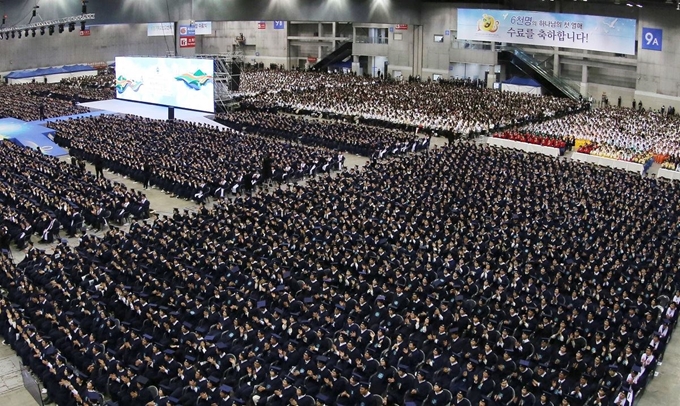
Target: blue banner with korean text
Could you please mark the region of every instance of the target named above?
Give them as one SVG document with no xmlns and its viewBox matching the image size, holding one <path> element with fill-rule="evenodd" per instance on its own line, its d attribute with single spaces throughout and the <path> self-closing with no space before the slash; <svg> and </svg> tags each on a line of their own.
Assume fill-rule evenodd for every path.
<svg viewBox="0 0 680 406">
<path fill-rule="evenodd" d="M 468 40 L 498 42 L 579 49 L 635 55 L 636 28 L 636 20 L 620 18 L 570 14 L 523 11 L 476 9 L 458 9 L 457 40 Z"/>
</svg>

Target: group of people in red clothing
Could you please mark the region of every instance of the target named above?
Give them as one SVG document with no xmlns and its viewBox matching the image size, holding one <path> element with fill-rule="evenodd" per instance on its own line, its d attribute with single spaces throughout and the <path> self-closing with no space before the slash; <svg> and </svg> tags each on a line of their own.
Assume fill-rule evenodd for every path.
<svg viewBox="0 0 680 406">
<path fill-rule="evenodd" d="M 587 154 L 589 154 L 594 150 L 596 149 L 600 146 L 596 143 L 588 143 L 578 148 L 577 152 Z"/>
<path fill-rule="evenodd" d="M 567 148 L 568 143 L 565 139 L 546 136 L 512 130 L 506 131 L 494 134 L 494 137 L 498 138 L 507 139 L 514 141 L 523 142 L 538 145 L 562 149 Z"/>
</svg>

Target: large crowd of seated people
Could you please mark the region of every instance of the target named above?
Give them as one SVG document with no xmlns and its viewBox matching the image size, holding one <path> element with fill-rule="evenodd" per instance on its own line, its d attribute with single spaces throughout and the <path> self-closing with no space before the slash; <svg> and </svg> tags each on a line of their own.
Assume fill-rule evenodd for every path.
<svg viewBox="0 0 680 406">
<path fill-rule="evenodd" d="M 101 73 L 97 75 L 76 76 L 65 78 L 60 81 L 60 84 L 71 87 L 99 89 L 112 89 L 115 85 L 115 77 L 113 74 Z"/>
<path fill-rule="evenodd" d="M 530 132 L 535 132 L 553 136 L 567 136 L 587 142 L 579 148 L 579 152 L 628 161 L 644 161 L 655 155 L 661 163 L 667 157 L 680 156 L 680 116 L 664 114 L 658 112 L 633 110 L 625 108 L 607 107 L 591 110 L 583 114 L 572 115 L 553 120 L 527 125 L 524 130 Z"/>
<path fill-rule="evenodd" d="M 186 213 L 132 225 L 128 233 L 112 229 L 102 238 L 86 236 L 75 250 L 63 244 L 51 255 L 32 249 L 17 267 L 5 260 L 0 270 L 0 285 L 10 293 L 2 301 L 0 323 L 4 337 L 44 383 L 49 397 L 60 405 L 87 404 L 103 394 L 122 405 L 358 405 L 567 406 L 630 406 L 631 394 L 640 392 L 652 377 L 677 320 L 680 294 L 677 290 L 679 186 L 568 161 L 522 154 L 459 142 L 450 147 L 371 162 L 366 168 L 308 180 L 308 184 L 280 188 L 271 193 L 256 193 Z M 133 154 L 138 145 L 128 145 L 127 154 Z M 104 151 L 103 137 L 95 140 Z"/>
<path fill-rule="evenodd" d="M 62 79 L 60 83 L 31 83 L 11 85 L 0 85 L 0 118 L 11 117 L 29 121 L 65 116 L 89 112 L 87 108 L 75 105 L 80 102 L 106 100 L 116 96 L 113 90 L 113 75 L 103 74 L 94 76 L 80 76 Z"/>
<path fill-rule="evenodd" d="M 67 235 L 73 236 L 88 225 L 100 229 L 109 221 L 123 221 L 130 217 L 143 219 L 149 216 L 149 202 L 143 194 L 127 189 L 124 185 L 116 184 L 87 172 L 78 164 L 74 165 L 42 154 L 39 150 L 25 148 L 6 140 L 0 142 L 0 155 L 4 156 L 0 163 L 0 206 L 2 213 L 0 236 L 0 248 L 8 249 L 12 243 L 21 250 L 30 243 L 32 237 L 37 234 L 42 242 L 52 242 L 55 238 L 59 238 L 63 229 Z"/>
<path fill-rule="evenodd" d="M 287 92 L 318 91 L 324 88 L 346 88 L 366 85 L 375 81 L 375 79 L 346 74 L 336 73 L 331 74 L 327 73 L 319 73 L 291 70 L 293 71 L 274 70 L 251 70 L 240 73 L 240 84 L 239 93 L 253 95 L 253 94 Z"/>
<path fill-rule="evenodd" d="M 101 160 L 103 165 L 113 171 L 143 183 L 147 186 L 153 185 L 180 198 L 204 201 L 210 196 L 223 197 L 231 193 L 247 191 L 269 181 L 285 182 L 322 172 L 340 169 L 345 157 L 326 148 L 312 147 L 267 139 L 212 126 L 181 121 L 154 120 L 133 116 L 105 116 L 52 122 L 49 126 L 58 131 L 54 141 L 70 150 L 72 156 L 92 161 Z M 269 162 L 267 171 L 262 171 L 265 158 Z"/>
<path fill-rule="evenodd" d="M 353 86 L 349 88 L 327 87 L 313 91 L 297 92 L 264 93 L 248 98 L 246 102 L 258 108 L 276 107 L 293 112 L 321 113 L 328 116 L 347 116 L 356 117 L 367 123 L 410 129 L 420 128 L 443 135 L 469 136 L 498 130 L 510 126 L 525 124 L 578 111 L 586 107 L 582 103 L 563 98 L 537 96 L 475 88 L 452 82 L 407 82 L 375 81 L 362 86 Z"/>
<path fill-rule="evenodd" d="M 65 116 L 89 112 L 87 108 L 74 105 L 74 101 L 55 97 L 50 97 L 50 89 L 56 89 L 57 85 L 41 84 L 30 84 L 0 85 L 0 118 L 12 117 L 26 121 L 34 121 L 42 119 Z"/>
<path fill-rule="evenodd" d="M 263 136 L 299 141 L 304 144 L 321 146 L 354 154 L 379 158 L 401 153 L 420 151 L 429 148 L 429 138 L 420 137 L 414 134 L 399 130 L 388 129 L 338 121 L 307 119 L 297 116 L 271 113 L 257 110 L 243 110 L 219 114 L 215 118 L 229 127 Z"/>
<path fill-rule="evenodd" d="M 85 102 L 105 100 L 115 98 L 114 84 L 115 85 L 114 75 L 108 74 L 102 74 L 91 76 L 78 76 L 62 79 L 58 84 L 48 85 L 40 91 L 43 93 L 47 92 L 53 98 L 58 98 L 80 102 Z"/>
</svg>

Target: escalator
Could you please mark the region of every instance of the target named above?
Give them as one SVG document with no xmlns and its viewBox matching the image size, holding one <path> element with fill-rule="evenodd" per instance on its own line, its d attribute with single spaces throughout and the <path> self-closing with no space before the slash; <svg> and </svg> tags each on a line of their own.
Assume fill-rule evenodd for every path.
<svg viewBox="0 0 680 406">
<path fill-rule="evenodd" d="M 548 93 L 555 96 L 568 97 L 574 100 L 578 100 L 581 96 L 578 90 L 562 79 L 554 75 L 550 72 L 542 67 L 538 61 L 530 55 L 518 48 L 510 46 L 504 46 L 499 52 L 499 63 L 510 63 L 522 72 L 536 81 L 548 91 Z"/>
<path fill-rule="evenodd" d="M 313 71 L 324 71 L 333 64 L 337 63 L 342 62 L 346 59 L 352 56 L 352 52 L 353 46 L 352 40 L 344 43 L 338 47 L 332 52 L 327 55 L 315 64 L 312 68 Z"/>
</svg>

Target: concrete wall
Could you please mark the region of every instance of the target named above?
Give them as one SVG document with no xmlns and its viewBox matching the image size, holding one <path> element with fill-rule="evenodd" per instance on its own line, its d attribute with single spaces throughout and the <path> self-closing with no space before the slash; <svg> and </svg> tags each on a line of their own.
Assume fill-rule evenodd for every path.
<svg viewBox="0 0 680 406">
<path fill-rule="evenodd" d="M 474 4 L 460 4 L 424 3 L 421 8 L 421 21 L 423 25 L 423 78 L 428 76 L 424 72 L 443 74 L 448 77 L 450 64 L 454 63 L 490 65 L 495 65 L 497 60 L 496 52 L 489 50 L 465 49 L 456 37 L 458 8 L 475 7 L 484 7 L 484 5 Z M 444 42 L 434 42 L 435 35 L 444 35 Z M 498 8 L 498 5 L 486 5 L 485 8 Z M 448 30 L 450 35 L 445 35 Z"/>
<path fill-rule="evenodd" d="M 407 77 L 413 73 L 414 47 L 414 27 L 410 24 L 407 30 L 397 30 L 389 33 L 388 48 L 387 53 L 389 64 L 388 73 L 391 74 L 394 70 L 401 71 L 403 76 Z M 394 33 L 401 34 L 401 40 L 395 40 L 395 38 Z"/>
<path fill-rule="evenodd" d="M 433 73 L 448 75 L 449 70 L 452 35 L 444 36 L 444 43 L 434 43 L 434 35 L 444 35 L 446 30 L 450 30 L 455 29 L 457 22 L 457 11 L 458 5 L 450 4 L 430 3 L 424 4 L 421 10 L 421 21 L 423 24 L 423 73 L 422 77 L 426 78 Z"/>
<path fill-rule="evenodd" d="M 636 92 L 643 101 L 643 105 L 657 108 L 671 103 L 680 109 L 680 25 L 678 25 L 678 12 L 669 13 L 659 9 L 645 9 L 641 10 L 638 30 L 641 36 L 642 27 L 657 28 L 663 29 L 662 52 L 639 49 L 638 56 Z M 658 97 L 651 95 L 658 93 Z"/>
<path fill-rule="evenodd" d="M 305 61 L 309 57 L 316 57 L 319 59 L 331 52 L 333 46 L 331 40 L 323 41 L 323 37 L 332 37 L 332 24 L 321 24 L 321 31 L 319 31 L 319 23 L 311 22 L 309 23 L 289 23 L 288 33 L 289 37 L 298 37 L 301 39 L 290 39 L 289 44 L 290 50 L 289 54 L 291 66 L 300 66 L 299 60 Z M 340 35 L 346 37 L 351 37 L 351 25 L 342 24 L 342 34 L 336 32 L 336 35 Z"/>
<path fill-rule="evenodd" d="M 241 48 L 245 53 L 247 63 L 261 62 L 268 66 L 272 63 L 286 65 L 288 52 L 287 29 L 279 30 L 273 30 L 273 21 L 265 21 L 267 29 L 258 29 L 258 21 L 253 21 L 223 22 L 213 22 L 213 35 L 197 37 L 197 44 L 196 53 L 211 54 L 229 52 L 235 50 L 235 38 L 242 33 L 246 39 L 246 45 Z"/>
<path fill-rule="evenodd" d="M 31 37 L 18 39 L 3 40 L 0 44 L 0 72 L 24 69 L 85 63 L 112 61 L 115 57 L 128 55 L 165 56 L 169 50 L 174 51 L 174 37 L 147 37 L 147 29 L 146 24 L 122 24 L 120 25 L 92 26 L 90 37 L 80 37 L 78 30 L 69 33 L 67 29 L 60 35 L 57 30 L 51 37 L 47 32 L 42 37 L 38 31 L 35 38 Z"/>
</svg>

